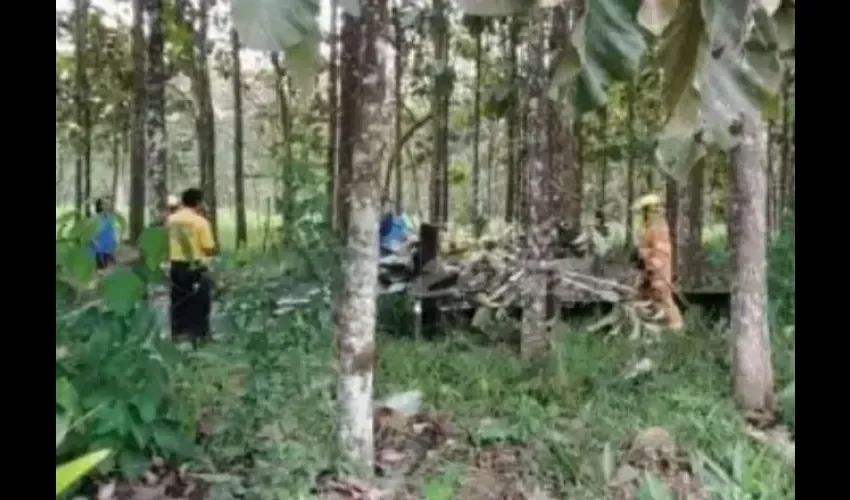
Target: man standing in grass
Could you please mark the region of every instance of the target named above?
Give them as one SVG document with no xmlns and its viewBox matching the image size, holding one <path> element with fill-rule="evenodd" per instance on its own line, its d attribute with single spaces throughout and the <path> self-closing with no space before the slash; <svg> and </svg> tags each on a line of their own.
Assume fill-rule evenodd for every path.
<svg viewBox="0 0 850 500">
<path fill-rule="evenodd" d="M 166 223 L 169 233 L 169 254 L 170 268 L 169 272 L 171 288 L 170 296 L 171 328 L 173 337 L 189 336 L 193 343 L 210 339 L 210 316 L 212 304 L 211 285 L 208 273 L 209 261 L 215 250 L 215 244 L 210 223 L 202 214 L 203 206 L 203 192 L 197 188 L 190 188 L 182 193 L 180 207 L 168 216 Z"/>
</svg>

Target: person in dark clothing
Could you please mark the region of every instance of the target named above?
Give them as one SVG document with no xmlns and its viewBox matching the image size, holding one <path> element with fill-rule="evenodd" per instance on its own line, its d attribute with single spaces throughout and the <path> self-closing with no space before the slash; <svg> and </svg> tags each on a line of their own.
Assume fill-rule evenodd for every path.
<svg viewBox="0 0 850 500">
<path fill-rule="evenodd" d="M 212 305 L 211 284 L 208 272 L 208 263 L 215 250 L 215 244 L 210 223 L 201 213 L 203 200 L 201 189 L 191 188 L 183 192 L 181 198 L 181 207 L 168 216 L 166 223 L 169 231 L 170 289 L 170 309 L 172 337 L 188 336 L 194 343 L 203 340 L 208 340 L 210 335 L 210 316 Z"/>
</svg>

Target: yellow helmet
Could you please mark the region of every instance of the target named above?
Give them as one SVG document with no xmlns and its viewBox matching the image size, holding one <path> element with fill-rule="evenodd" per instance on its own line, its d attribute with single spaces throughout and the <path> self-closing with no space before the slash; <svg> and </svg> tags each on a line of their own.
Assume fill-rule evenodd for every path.
<svg viewBox="0 0 850 500">
<path fill-rule="evenodd" d="M 167 200 L 167 205 L 169 208 L 173 208 L 179 206 L 180 202 L 177 196 L 173 195 L 168 195 Z"/>
<path fill-rule="evenodd" d="M 632 210 L 636 211 L 660 206 L 662 202 L 660 196 L 654 193 L 645 195 L 637 200 L 632 206 Z"/>
</svg>

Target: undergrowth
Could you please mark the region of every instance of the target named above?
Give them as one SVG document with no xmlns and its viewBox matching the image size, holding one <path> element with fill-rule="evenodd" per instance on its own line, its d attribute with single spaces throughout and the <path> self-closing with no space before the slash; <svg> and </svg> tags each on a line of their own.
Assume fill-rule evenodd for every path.
<svg viewBox="0 0 850 500">
<path fill-rule="evenodd" d="M 57 263 L 57 462 L 106 445 L 114 450 L 116 459 L 99 468 L 104 475 L 139 476 L 155 455 L 176 465 L 187 463 L 211 484 L 213 499 L 307 499 L 317 474 L 333 465 L 336 384 L 329 296 L 325 291 L 312 295 L 311 302 L 287 313 L 274 298 L 332 281 L 331 252 L 294 253 L 232 266 L 220 276 L 226 297 L 214 321 L 218 341 L 198 351 L 180 349 L 161 339 L 162 327 L 143 293 L 126 308 L 127 298 L 107 289 L 101 302 L 80 310 L 59 299 L 60 273 L 82 282 L 88 267 Z M 469 341 L 464 331 L 436 341 L 413 340 L 409 325 L 409 304 L 401 299 L 382 302 L 375 398 L 413 389 L 421 390 L 425 406 L 446 416 L 467 454 L 445 457 L 438 468 L 420 477 L 424 499 L 457 498 L 460 478 L 471 465 L 474 451 L 507 443 L 529 450 L 523 468 L 557 498 L 606 499 L 613 454 L 641 429 L 657 425 L 669 430 L 683 450 L 706 457 L 711 466 L 701 471 L 712 498 L 781 500 L 794 498 L 794 478 L 786 463 L 763 445 L 754 442 L 743 433 L 743 418 L 733 402 L 728 329 L 690 317 L 688 334 L 644 343 L 586 333 L 578 325 L 559 325 L 551 358 L 533 367 L 521 361 L 511 347 L 501 344 L 482 346 Z M 770 264 L 774 359 L 778 390 L 793 383 L 793 240 L 779 238 L 772 249 Z M 623 374 L 644 357 L 653 360 L 654 370 L 633 380 Z M 782 403 L 787 419 L 793 424 L 793 398 Z M 143 276 L 143 290 L 152 284 Z"/>
</svg>

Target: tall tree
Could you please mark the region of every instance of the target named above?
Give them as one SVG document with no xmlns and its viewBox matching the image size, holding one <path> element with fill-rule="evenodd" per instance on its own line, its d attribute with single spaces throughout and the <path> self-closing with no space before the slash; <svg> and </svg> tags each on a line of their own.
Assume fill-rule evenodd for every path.
<svg viewBox="0 0 850 500">
<path fill-rule="evenodd" d="M 767 313 L 766 234 L 766 210 L 767 185 L 765 155 L 759 124 L 747 116 L 737 124 L 737 132 L 742 140 L 730 153 L 728 229 L 732 250 L 732 262 L 735 279 L 732 286 L 730 319 L 734 342 L 734 370 L 736 394 L 746 409 L 755 410 L 770 410 L 774 409 L 773 375 Z"/>
<path fill-rule="evenodd" d="M 89 204 L 91 176 L 91 119 L 89 97 L 90 91 L 86 65 L 86 59 L 89 17 L 90 0 L 75 0 L 74 46 L 75 58 L 75 88 L 74 97 L 77 127 L 74 135 L 76 147 L 75 176 L 75 209 L 78 215 L 82 214 L 83 203 Z"/>
<path fill-rule="evenodd" d="M 548 273 L 542 266 L 552 259 L 552 251 L 554 224 L 551 207 L 552 191 L 548 186 L 550 169 L 547 164 L 551 158 L 547 150 L 546 135 L 538 132 L 545 129 L 548 117 L 548 111 L 546 90 L 547 86 L 546 49 L 548 40 L 545 19 L 541 11 L 532 22 L 529 38 L 529 59 L 537 63 L 528 76 L 529 94 L 527 113 L 526 141 L 528 145 L 528 152 L 525 156 L 525 168 L 528 180 L 527 204 L 528 208 L 527 220 L 529 225 L 526 240 L 526 257 L 528 264 L 523 290 L 524 302 L 520 348 L 523 358 L 535 358 L 548 351 L 551 344 L 550 331 L 546 316 L 546 297 L 548 286 Z"/>
<path fill-rule="evenodd" d="M 145 207 L 146 162 L 145 139 L 146 92 L 145 77 L 145 46 L 143 24 L 144 13 L 143 0 L 132 0 L 133 23 L 131 33 L 132 71 L 132 81 L 133 95 L 131 105 L 130 150 L 129 236 L 131 241 L 136 242 L 144 229 Z"/>
<path fill-rule="evenodd" d="M 330 29 L 329 40 L 330 50 L 329 57 L 327 97 L 329 110 L 328 115 L 328 146 L 326 155 L 328 179 L 327 190 L 329 212 L 328 219 L 332 230 L 336 231 L 338 224 L 337 209 L 338 201 L 337 197 L 338 183 L 338 155 L 339 97 L 339 53 L 338 0 L 331 0 L 330 7 Z"/>
<path fill-rule="evenodd" d="M 237 29 L 231 29 L 231 34 L 232 84 L 234 104 L 233 116 L 234 120 L 233 156 L 236 221 L 235 219 L 236 244 L 237 248 L 247 245 L 247 226 L 244 178 L 244 120 L 242 78 L 241 60 L 240 51 L 241 46 Z"/>
<path fill-rule="evenodd" d="M 147 165 L 149 224 L 161 218 L 167 207 L 168 190 L 167 185 L 167 139 L 165 107 L 165 95 L 166 73 L 164 54 L 165 45 L 164 22 L 164 0 L 146 0 L 145 7 L 148 23 L 148 42 L 147 46 L 148 64 L 145 84 L 147 102 L 146 129 Z"/>
<path fill-rule="evenodd" d="M 433 148 L 430 194 L 431 201 L 430 216 L 432 222 L 438 224 L 446 223 L 448 216 L 448 134 L 449 102 L 453 77 L 449 63 L 449 19 L 446 11 L 448 6 L 445 0 L 433 0 L 432 6 L 431 29 L 434 47 L 435 65 L 433 76 L 432 101 L 433 123 Z"/>
<path fill-rule="evenodd" d="M 480 236 L 484 226 L 481 202 L 480 183 L 481 173 L 480 169 L 481 117 L 481 93 L 483 46 L 484 19 L 477 16 L 466 17 L 468 26 L 475 42 L 475 68 L 474 85 L 473 122 L 473 161 L 472 166 L 470 219 L 473 224 L 476 237 Z"/>
<path fill-rule="evenodd" d="M 345 458 L 362 468 L 365 474 L 371 474 L 374 457 L 372 408 L 375 335 L 378 258 L 378 234 L 380 179 L 384 138 L 389 135 L 383 126 L 391 121 L 384 102 L 385 81 L 384 62 L 377 43 L 383 29 L 381 19 L 386 7 L 386 0 L 363 0 L 360 18 L 356 19 L 345 13 L 342 46 L 342 58 L 357 64 L 344 66 L 344 72 L 355 71 L 354 78 L 342 78 L 355 83 L 349 96 L 355 100 L 353 120 L 346 123 L 354 129 L 342 131 L 345 136 L 353 138 L 353 170 L 348 194 L 351 209 L 346 236 L 346 249 L 343 262 L 343 283 L 335 304 L 335 338 L 338 343 L 339 361 L 338 403 L 340 408 L 338 432 L 340 451 Z"/>
</svg>

